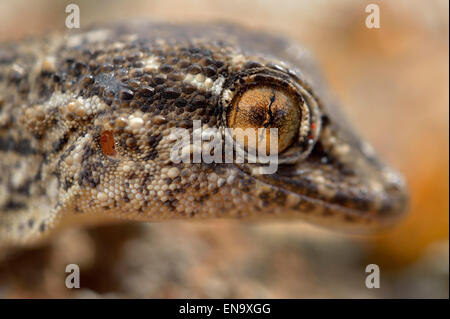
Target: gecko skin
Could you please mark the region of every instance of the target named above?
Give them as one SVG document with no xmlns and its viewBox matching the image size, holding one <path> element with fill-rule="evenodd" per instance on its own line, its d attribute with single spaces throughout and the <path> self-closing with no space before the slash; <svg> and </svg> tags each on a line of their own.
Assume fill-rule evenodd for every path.
<svg viewBox="0 0 450 319">
<path fill-rule="evenodd" d="M 348 229 L 371 229 L 393 224 L 405 210 L 407 198 L 402 177 L 379 161 L 371 147 L 359 138 L 340 114 L 334 101 L 329 98 L 306 51 L 294 43 L 285 39 L 227 24 L 220 25 L 192 24 L 180 25 L 150 22 L 135 22 L 94 27 L 77 32 L 50 35 L 44 38 L 0 45 L 0 245 L 32 244 L 55 230 L 77 224 L 97 223 L 119 218 L 143 221 L 230 217 L 250 218 L 277 217 L 299 218 L 323 225 Z M 204 128 L 223 128 L 231 125 L 277 127 L 281 131 L 278 170 L 272 174 L 257 174 L 260 163 L 174 163 L 169 156 L 174 143 L 170 130 L 183 127 L 193 134 L 193 120 L 200 120 Z"/>
</svg>

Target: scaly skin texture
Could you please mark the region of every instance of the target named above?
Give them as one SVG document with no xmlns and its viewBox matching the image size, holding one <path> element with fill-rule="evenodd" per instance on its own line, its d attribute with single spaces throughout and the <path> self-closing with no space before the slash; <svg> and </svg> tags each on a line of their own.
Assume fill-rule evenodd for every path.
<svg viewBox="0 0 450 319">
<path fill-rule="evenodd" d="M 296 217 L 326 225 L 360 230 L 392 224 L 405 211 L 406 195 L 401 177 L 378 160 L 371 147 L 357 136 L 339 113 L 333 100 L 328 98 L 312 63 L 303 49 L 288 40 L 230 25 L 177 25 L 149 22 L 136 22 L 95 27 L 76 33 L 71 32 L 0 46 L 0 245 L 34 243 L 54 230 L 75 224 L 107 221 L 116 217 L 142 221 L 228 217 L 260 218 L 265 217 Z M 276 173 L 263 175 L 256 173 L 260 164 L 212 163 L 173 163 L 169 157 L 174 143 L 170 133 L 173 128 L 186 128 L 193 134 L 193 120 L 200 120 L 204 128 L 225 128 L 232 99 L 247 88 L 261 85 L 282 87 L 297 96 L 302 119 L 301 129 L 296 141 L 279 154 L 279 166 Z M 101 139 L 108 138 L 114 144 L 104 147 Z"/>
</svg>

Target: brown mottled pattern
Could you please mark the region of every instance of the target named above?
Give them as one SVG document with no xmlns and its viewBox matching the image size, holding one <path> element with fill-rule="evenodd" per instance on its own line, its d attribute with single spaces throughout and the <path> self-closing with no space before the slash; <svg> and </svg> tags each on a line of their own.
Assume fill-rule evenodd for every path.
<svg viewBox="0 0 450 319">
<path fill-rule="evenodd" d="M 0 243 L 27 243 L 42 238 L 58 225 L 64 226 L 76 223 L 100 222 L 116 217 L 147 221 L 217 217 L 296 217 L 326 225 L 362 229 L 392 224 L 405 209 L 406 195 L 401 177 L 380 162 L 369 145 L 357 137 L 339 113 L 334 101 L 328 99 L 306 50 L 288 40 L 231 25 L 176 25 L 148 22 L 137 22 L 94 27 L 87 30 L 0 46 Z M 298 140 L 279 154 L 280 164 L 277 173 L 266 175 L 255 174 L 259 164 L 207 163 L 174 163 L 169 159 L 173 141 L 170 137 L 172 128 L 187 128 L 192 135 L 192 120 L 201 120 L 203 128 L 223 128 L 234 96 L 248 87 L 276 85 L 296 96 L 302 116 Z M 100 136 L 107 131 L 114 136 L 115 155 L 105 155 L 100 144 Z"/>
</svg>

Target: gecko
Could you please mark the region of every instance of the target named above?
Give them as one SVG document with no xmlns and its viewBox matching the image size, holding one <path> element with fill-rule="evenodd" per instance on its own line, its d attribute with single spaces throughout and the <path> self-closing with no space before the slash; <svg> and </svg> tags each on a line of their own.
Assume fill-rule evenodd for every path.
<svg viewBox="0 0 450 319">
<path fill-rule="evenodd" d="M 201 24 L 187 23 L 182 24 L 148 21 L 135 21 L 100 25 L 0 45 L 0 246 L 29 245 L 67 227 L 108 222 L 123 219 L 138 221 L 191 220 L 213 218 L 239 218 L 247 220 L 296 219 L 346 231 L 366 231 L 396 224 L 404 214 L 408 197 L 403 177 L 378 159 L 374 149 L 356 133 L 327 89 L 309 52 L 290 39 L 228 23 Z M 198 130 L 194 123 L 199 123 L 202 130 L 232 128 L 250 129 L 277 128 L 277 170 L 269 174 L 262 174 L 263 164 L 259 162 L 210 162 L 174 161 L 170 153 L 177 142 L 173 137 L 174 130 L 183 129 L 192 137 Z M 189 158 L 211 145 L 207 143 L 196 149 L 191 144 L 180 151 Z M 245 144 L 244 152 L 249 152 L 250 144 Z"/>
</svg>

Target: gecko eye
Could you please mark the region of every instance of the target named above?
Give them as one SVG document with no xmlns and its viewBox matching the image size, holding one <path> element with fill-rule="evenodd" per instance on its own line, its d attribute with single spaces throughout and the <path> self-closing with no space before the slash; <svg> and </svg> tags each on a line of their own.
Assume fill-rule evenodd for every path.
<svg viewBox="0 0 450 319">
<path fill-rule="evenodd" d="M 310 91 L 298 78 L 280 71 L 262 67 L 242 74 L 232 83 L 221 92 L 221 103 L 226 111 L 222 113 L 223 123 L 232 130 L 231 135 L 235 142 L 235 147 L 243 148 L 249 156 L 255 154 L 254 150 L 265 150 L 267 155 L 276 155 L 278 163 L 295 163 L 307 157 L 311 152 L 320 135 L 321 127 L 321 114 L 319 103 Z"/>
<path fill-rule="evenodd" d="M 100 139 L 100 143 L 102 150 L 103 154 L 109 156 L 113 156 L 116 154 L 114 138 L 113 132 L 109 130 L 108 130 L 101 132 Z"/>
<path fill-rule="evenodd" d="M 253 148 L 256 149 L 261 145 L 266 148 L 266 154 L 269 154 L 270 148 L 271 134 L 273 139 L 277 138 L 278 146 L 276 152 L 281 153 L 294 142 L 299 133 L 301 114 L 301 108 L 297 105 L 301 102 L 292 96 L 286 91 L 279 87 L 263 85 L 249 88 L 234 98 L 227 116 L 227 122 L 230 128 L 234 129 L 234 138 L 244 142 L 245 149 Z"/>
</svg>

